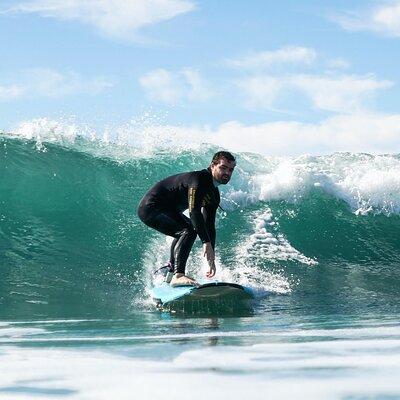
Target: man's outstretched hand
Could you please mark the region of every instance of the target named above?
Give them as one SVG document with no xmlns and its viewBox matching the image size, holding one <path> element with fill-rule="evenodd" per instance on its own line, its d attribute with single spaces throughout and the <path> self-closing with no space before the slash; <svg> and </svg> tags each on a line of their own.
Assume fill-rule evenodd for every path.
<svg viewBox="0 0 400 400">
<path fill-rule="evenodd" d="M 216 272 L 215 261 L 215 255 L 214 250 L 210 242 L 207 242 L 203 244 L 203 256 L 205 256 L 207 260 L 207 262 L 209 266 L 209 270 L 206 274 L 206 278 L 210 278 L 214 276 Z"/>
</svg>

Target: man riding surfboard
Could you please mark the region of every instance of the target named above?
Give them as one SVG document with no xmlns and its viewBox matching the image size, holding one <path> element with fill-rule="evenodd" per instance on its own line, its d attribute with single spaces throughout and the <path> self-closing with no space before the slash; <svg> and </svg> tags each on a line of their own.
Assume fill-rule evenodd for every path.
<svg viewBox="0 0 400 400">
<path fill-rule="evenodd" d="M 171 282 L 171 286 L 184 285 L 195 285 L 196 281 L 185 274 L 186 263 L 197 234 L 203 244 L 203 254 L 207 260 L 209 269 L 205 276 L 210 278 L 214 276 L 216 271 L 215 262 L 215 218 L 220 199 L 218 185 L 228 183 L 236 165 L 235 157 L 230 153 L 225 151 L 220 151 L 214 154 L 210 166 L 206 169 L 178 174 L 165 178 L 154 185 L 143 197 L 138 208 L 138 217 L 148 226 L 166 235 L 174 237 L 171 247 L 169 265 L 174 272 Z M 182 213 L 189 208 L 189 219 Z"/>
</svg>

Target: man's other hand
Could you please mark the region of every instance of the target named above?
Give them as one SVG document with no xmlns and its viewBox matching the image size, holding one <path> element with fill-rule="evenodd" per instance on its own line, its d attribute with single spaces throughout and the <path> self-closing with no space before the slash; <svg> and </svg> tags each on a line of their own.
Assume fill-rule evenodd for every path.
<svg viewBox="0 0 400 400">
<path fill-rule="evenodd" d="M 214 276 L 216 272 L 215 261 L 215 255 L 214 250 L 210 242 L 207 242 L 203 244 L 203 256 L 205 256 L 207 260 L 207 262 L 209 266 L 209 270 L 206 274 L 207 277 L 210 278 Z"/>
</svg>

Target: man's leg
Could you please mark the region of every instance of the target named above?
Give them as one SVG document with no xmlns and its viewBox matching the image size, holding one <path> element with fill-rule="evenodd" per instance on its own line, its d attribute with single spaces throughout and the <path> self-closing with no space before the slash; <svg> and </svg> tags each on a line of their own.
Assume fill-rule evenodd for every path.
<svg viewBox="0 0 400 400">
<path fill-rule="evenodd" d="M 195 240 L 197 235 L 194 229 L 191 224 L 185 228 L 179 233 L 179 237 L 175 245 L 173 250 L 174 254 L 174 272 L 178 274 L 185 274 L 186 263 Z"/>
<path fill-rule="evenodd" d="M 175 247 L 179 239 L 179 236 L 178 238 L 174 238 L 174 239 L 171 244 L 170 249 L 170 258 L 169 262 L 172 267 L 174 268 L 175 266 Z"/>
<path fill-rule="evenodd" d="M 195 281 L 185 275 L 185 271 L 186 263 L 195 239 L 197 235 L 191 223 L 190 219 L 180 213 L 176 213 L 168 211 L 158 211 L 160 212 L 150 214 L 148 218 L 141 218 L 144 223 L 149 226 L 166 235 L 174 237 L 174 239 L 171 245 L 170 256 L 170 262 L 174 267 L 175 276 L 171 282 L 172 285 L 178 285 L 193 284 Z"/>
</svg>

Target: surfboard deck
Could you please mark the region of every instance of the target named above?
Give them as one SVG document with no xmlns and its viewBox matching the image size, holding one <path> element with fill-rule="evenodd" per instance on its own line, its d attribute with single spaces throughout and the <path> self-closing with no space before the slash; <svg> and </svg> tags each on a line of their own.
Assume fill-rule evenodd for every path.
<svg viewBox="0 0 400 400">
<path fill-rule="evenodd" d="M 239 302 L 245 300 L 250 300 L 255 297 L 254 292 L 251 288 L 235 283 L 213 281 L 201 284 L 200 286 L 181 286 L 171 287 L 168 283 L 164 282 L 153 287 L 151 291 L 151 295 L 158 308 L 164 308 L 172 303 L 176 304 L 178 302 L 215 301 L 215 302 L 227 300 L 231 300 Z"/>
</svg>

